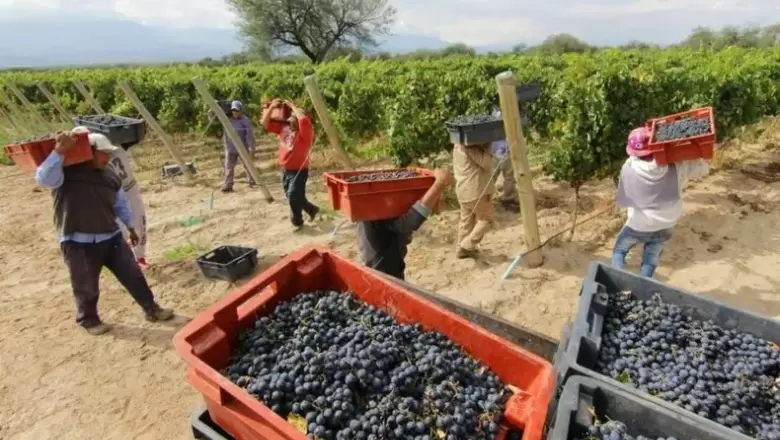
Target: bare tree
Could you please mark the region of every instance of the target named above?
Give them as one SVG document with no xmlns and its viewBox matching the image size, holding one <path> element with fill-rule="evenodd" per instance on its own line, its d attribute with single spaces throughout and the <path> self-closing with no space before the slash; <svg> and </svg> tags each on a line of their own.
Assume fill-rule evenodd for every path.
<svg viewBox="0 0 780 440">
<path fill-rule="evenodd" d="M 389 5 L 388 0 L 228 0 L 229 5 L 234 9 L 239 17 L 239 25 L 243 35 L 249 40 L 251 46 L 256 48 L 269 47 L 276 49 L 297 48 L 314 63 L 319 63 L 325 60 L 328 52 L 337 47 L 365 47 L 376 46 L 376 37 L 387 33 L 395 18 L 395 9 Z"/>
</svg>

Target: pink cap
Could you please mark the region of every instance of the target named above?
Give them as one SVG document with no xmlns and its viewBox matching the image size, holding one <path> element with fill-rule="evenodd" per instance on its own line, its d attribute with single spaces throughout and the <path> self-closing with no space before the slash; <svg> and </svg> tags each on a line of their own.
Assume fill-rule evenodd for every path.
<svg viewBox="0 0 780 440">
<path fill-rule="evenodd" d="M 629 156 L 645 157 L 653 153 L 648 149 L 649 140 L 649 131 L 644 127 L 640 127 L 632 130 L 628 137 L 626 151 Z"/>
</svg>

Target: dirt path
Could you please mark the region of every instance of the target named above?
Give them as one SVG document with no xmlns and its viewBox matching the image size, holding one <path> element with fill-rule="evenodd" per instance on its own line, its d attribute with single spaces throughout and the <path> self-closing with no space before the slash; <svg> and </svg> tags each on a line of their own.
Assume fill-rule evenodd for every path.
<svg viewBox="0 0 780 440">
<path fill-rule="evenodd" d="M 291 235 L 271 152 L 259 156 L 258 165 L 267 170 L 269 188 L 279 202 L 268 206 L 259 193 L 238 182 L 236 194 L 212 193 L 219 180 L 219 162 L 213 148 L 185 146 L 185 153 L 198 167 L 201 183 L 161 180 L 159 167 L 166 159 L 158 145 L 139 146 L 135 161 L 147 205 L 150 228 L 150 259 L 154 264 L 147 275 L 161 303 L 175 308 L 180 317 L 171 325 L 146 324 L 138 308 L 109 275 L 103 278 L 102 317 L 116 327 L 111 334 L 94 339 L 75 328 L 69 283 L 50 224 L 50 195 L 36 189 L 31 176 L 0 166 L 0 181 L 5 189 L 0 196 L 0 284 L 0 403 L 0 439 L 190 439 L 188 416 L 200 397 L 184 380 L 184 367 L 171 348 L 171 337 L 183 323 L 233 288 L 228 283 L 205 280 L 193 262 L 195 255 L 221 244 L 249 245 L 261 250 L 261 270 L 301 245 L 331 245 L 345 256 L 357 258 L 353 228 L 345 226 L 331 243 L 331 231 L 343 219 L 333 212 L 298 235 Z M 517 269 L 512 278 L 502 283 L 499 278 L 515 254 L 525 249 L 516 214 L 500 212 L 499 229 L 485 239 L 483 256 L 477 261 L 459 261 L 452 257 L 457 212 L 452 210 L 430 220 L 417 234 L 409 252 L 409 281 L 556 337 L 575 308 L 580 280 L 592 260 L 608 261 L 610 248 L 623 220 L 610 212 L 578 228 L 573 241 L 555 240 L 545 251 L 546 264 L 540 270 Z M 687 189 L 685 214 L 663 258 L 658 278 L 771 316 L 780 315 L 778 231 L 780 224 L 780 184 L 760 181 L 735 168 L 721 170 Z M 569 226 L 572 191 L 540 178 L 536 183 L 542 240 Z M 582 189 L 580 219 L 610 207 L 613 189 L 610 182 L 597 182 Z M 762 170 L 779 153 L 765 137 L 739 149 L 739 167 L 749 168 L 749 157 L 760 157 L 757 167 Z M 314 178 L 309 189 L 321 206 L 327 205 L 320 178 Z M 184 227 L 183 220 L 202 216 L 202 223 Z M 639 264 L 632 254 L 632 268 Z"/>
</svg>

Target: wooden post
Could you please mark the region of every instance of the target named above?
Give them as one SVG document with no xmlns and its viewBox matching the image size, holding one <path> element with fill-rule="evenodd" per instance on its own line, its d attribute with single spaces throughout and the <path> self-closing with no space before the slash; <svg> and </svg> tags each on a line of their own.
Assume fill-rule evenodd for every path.
<svg viewBox="0 0 780 440">
<path fill-rule="evenodd" d="M 13 125 L 15 125 L 17 129 L 21 129 L 25 135 L 32 135 L 36 133 L 36 130 L 32 129 L 20 108 L 17 106 L 5 92 L 1 86 L 0 88 L 0 103 L 5 102 L 8 108 L 8 116 Z"/>
<path fill-rule="evenodd" d="M 144 120 L 158 136 L 169 151 L 175 162 L 179 165 L 180 169 L 189 179 L 193 179 L 193 173 L 185 164 L 182 153 L 173 142 L 170 136 L 166 133 L 133 91 L 128 83 L 121 80 L 118 84 L 119 88 L 123 91 L 142 116 Z"/>
<path fill-rule="evenodd" d="M 354 169 L 354 165 L 349 157 L 342 147 L 339 140 L 337 132 L 332 122 L 327 108 L 316 80 L 316 75 L 309 75 L 304 78 L 304 83 L 312 101 L 314 107 L 317 113 L 331 145 L 337 153 L 344 164 L 350 170 Z"/>
<path fill-rule="evenodd" d="M 0 107 L 0 120 L 8 120 L 8 127 L 4 124 L 1 126 L 6 133 L 7 134 L 12 137 L 17 136 L 22 132 L 26 131 L 18 127 L 17 124 L 11 117 L 4 109 Z"/>
<path fill-rule="evenodd" d="M 54 132 L 58 131 L 56 125 L 46 119 L 30 101 L 26 97 L 16 85 L 12 82 L 6 80 L 6 85 L 17 98 L 27 109 L 31 113 L 35 119 L 50 131 Z"/>
<path fill-rule="evenodd" d="M 520 120 L 520 114 L 516 89 L 516 81 L 513 74 L 508 71 L 496 76 L 501 109 L 511 159 L 516 180 L 517 189 L 521 206 L 521 213 L 527 247 L 530 252 L 523 258 L 530 268 L 540 267 L 543 263 L 543 256 L 540 247 L 540 242 L 534 194 L 532 184 L 532 176 L 526 153 L 526 145 Z"/>
<path fill-rule="evenodd" d="M 66 123 L 71 124 L 73 123 L 73 117 L 60 103 L 57 99 L 48 89 L 42 82 L 37 83 L 37 87 L 59 113 Z"/>
<path fill-rule="evenodd" d="M 192 78 L 192 82 L 198 92 L 211 111 L 219 120 L 223 127 L 225 133 L 233 143 L 240 157 L 253 179 L 261 190 L 267 202 L 270 203 L 274 201 L 273 197 L 265 186 L 261 182 L 261 175 L 254 165 L 252 158 L 249 154 L 244 143 L 234 128 L 227 116 L 209 91 L 204 81 L 200 77 Z"/>
<path fill-rule="evenodd" d="M 107 113 L 102 109 L 99 103 L 88 90 L 82 82 L 78 80 L 73 80 L 72 82 L 82 95 L 90 106 L 95 110 L 96 114 L 102 115 Z"/>
</svg>

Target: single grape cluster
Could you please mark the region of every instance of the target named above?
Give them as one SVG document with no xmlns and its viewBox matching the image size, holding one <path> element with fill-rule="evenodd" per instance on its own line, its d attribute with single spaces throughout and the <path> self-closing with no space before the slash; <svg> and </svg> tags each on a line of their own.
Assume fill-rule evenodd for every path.
<svg viewBox="0 0 780 440">
<path fill-rule="evenodd" d="M 636 300 L 629 293 L 610 294 L 610 307 L 606 316 L 597 368 L 599 372 L 744 434 L 764 440 L 780 440 L 780 393 L 778 387 L 780 372 L 780 349 L 773 343 L 746 333 L 721 327 L 708 320 L 695 320 L 680 307 L 664 302 L 659 293 L 646 301 Z"/>
<path fill-rule="evenodd" d="M 490 115 L 462 115 L 454 118 L 450 120 L 445 123 L 446 126 L 468 126 L 480 124 L 490 123 L 503 120 L 500 116 Z"/>
<path fill-rule="evenodd" d="M 397 170 L 399 171 L 383 172 L 373 172 L 355 175 L 346 178 L 345 181 L 352 183 L 356 182 L 377 181 L 395 180 L 412 178 L 415 177 L 419 177 L 419 172 L 408 170 Z"/>
<path fill-rule="evenodd" d="M 310 438 L 323 440 L 380 439 L 429 440 L 433 439 L 462 440 L 493 439 L 498 432 L 506 402 L 511 392 L 497 376 L 440 333 L 423 331 L 420 325 L 400 324 L 387 314 L 372 306 L 359 302 L 353 295 L 332 291 L 299 294 L 289 301 L 278 304 L 273 313 L 257 320 L 252 328 L 240 334 L 237 353 L 223 373 L 282 417 L 303 422 Z"/>
<path fill-rule="evenodd" d="M 696 118 L 688 117 L 669 123 L 655 125 L 655 142 L 662 142 L 674 140 L 683 139 L 704 135 L 713 132 L 709 118 Z"/>
<path fill-rule="evenodd" d="M 622 422 L 614 420 L 610 420 L 605 423 L 600 423 L 597 421 L 587 427 L 587 434 L 582 438 L 578 438 L 575 440 L 678 440 L 674 437 L 649 437 L 642 435 L 634 436 L 628 433 L 628 428 L 626 424 Z"/>
</svg>

